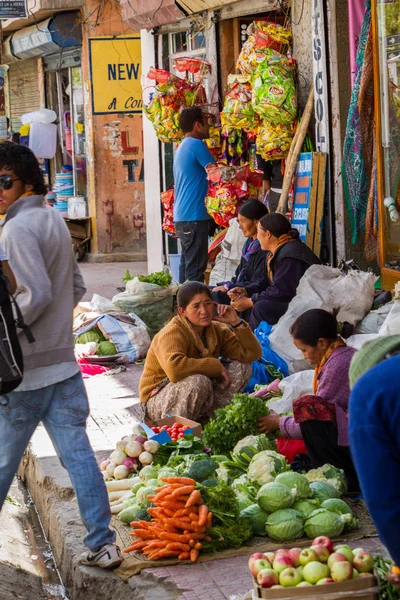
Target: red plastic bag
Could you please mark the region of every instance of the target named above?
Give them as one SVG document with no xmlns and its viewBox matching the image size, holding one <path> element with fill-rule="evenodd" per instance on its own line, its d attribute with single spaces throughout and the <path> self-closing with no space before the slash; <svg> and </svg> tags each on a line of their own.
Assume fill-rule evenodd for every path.
<svg viewBox="0 0 400 600">
<path fill-rule="evenodd" d="M 292 462 L 297 454 L 308 454 L 307 448 L 302 440 L 298 440 L 287 438 L 281 438 L 277 440 L 278 452 L 286 457 L 289 463 L 293 463 Z"/>
</svg>

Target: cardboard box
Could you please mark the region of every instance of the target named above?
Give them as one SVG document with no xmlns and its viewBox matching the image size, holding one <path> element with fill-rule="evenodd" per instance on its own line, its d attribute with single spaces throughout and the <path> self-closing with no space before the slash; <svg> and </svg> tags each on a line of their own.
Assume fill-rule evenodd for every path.
<svg viewBox="0 0 400 600">
<path fill-rule="evenodd" d="M 332 583 L 325 585 L 301 588 L 293 587 L 289 587 L 282 589 L 271 589 L 261 588 L 256 584 L 254 584 L 253 596 L 254 600 L 258 599 L 277 600 L 294 600 L 298 599 L 309 600 L 355 600 L 378 600 L 379 596 L 378 579 L 372 575 L 370 577 L 354 579 L 350 581 L 339 583 Z"/>
<path fill-rule="evenodd" d="M 196 435 L 194 436 L 201 438 L 202 434 L 202 427 L 200 423 L 175 415 L 170 415 L 170 416 L 160 420 L 155 423 L 142 423 L 140 424 L 145 431 L 149 439 L 155 440 L 160 444 L 164 444 L 172 441 L 166 430 L 157 434 L 150 428 L 153 426 L 161 427 L 165 425 L 170 426 L 178 422 L 190 427 L 185 433 Z"/>
</svg>

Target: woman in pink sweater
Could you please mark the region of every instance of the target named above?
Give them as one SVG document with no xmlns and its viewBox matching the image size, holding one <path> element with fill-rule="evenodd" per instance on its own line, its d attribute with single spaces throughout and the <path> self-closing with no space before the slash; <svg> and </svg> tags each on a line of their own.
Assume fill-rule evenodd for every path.
<svg viewBox="0 0 400 600">
<path fill-rule="evenodd" d="M 356 350 L 347 346 L 343 339 L 351 334 L 352 328 L 349 324 L 344 324 L 340 336 L 338 334 L 338 323 L 333 315 L 322 309 L 312 309 L 302 314 L 292 326 L 290 331 L 295 345 L 302 351 L 303 355 L 315 369 L 314 378 L 313 395 L 298 398 L 293 404 L 293 417 L 282 417 L 272 412 L 269 416 L 260 419 L 260 431 L 267 433 L 279 429 L 284 438 L 303 439 L 307 448 L 312 465 L 315 468 L 327 463 L 344 470 L 348 480 L 349 492 L 358 493 L 360 488 L 349 450 L 347 412 L 350 393 L 349 382 L 349 371 L 350 363 Z"/>
</svg>

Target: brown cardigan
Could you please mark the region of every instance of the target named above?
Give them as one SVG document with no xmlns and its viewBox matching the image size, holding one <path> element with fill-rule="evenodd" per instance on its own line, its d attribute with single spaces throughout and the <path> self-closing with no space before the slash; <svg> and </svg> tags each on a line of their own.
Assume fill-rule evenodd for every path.
<svg viewBox="0 0 400 600">
<path fill-rule="evenodd" d="M 260 359 L 262 355 L 262 350 L 258 341 L 247 324 L 231 330 L 227 325 L 214 321 L 206 328 L 206 346 L 184 317 L 176 316 L 154 337 L 147 356 L 139 388 L 141 402 L 147 402 L 151 393 L 167 377 L 172 384 L 178 382 L 191 375 L 200 374 L 205 375 L 211 378 L 216 378 L 222 376 L 222 365 L 218 358 L 227 358 L 244 363 L 250 363 Z"/>
</svg>

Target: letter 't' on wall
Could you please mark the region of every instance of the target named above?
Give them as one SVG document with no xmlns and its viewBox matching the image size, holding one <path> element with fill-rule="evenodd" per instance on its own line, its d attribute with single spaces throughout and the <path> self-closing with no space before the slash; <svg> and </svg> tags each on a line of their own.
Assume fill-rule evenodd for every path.
<svg viewBox="0 0 400 600">
<path fill-rule="evenodd" d="M 92 98 L 92 104 L 93 114 L 132 113 L 142 114 L 141 58 L 141 51 L 140 36 L 124 36 L 112 38 L 89 38 L 89 44 Z"/>
</svg>

